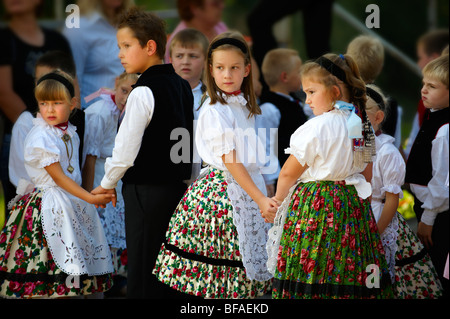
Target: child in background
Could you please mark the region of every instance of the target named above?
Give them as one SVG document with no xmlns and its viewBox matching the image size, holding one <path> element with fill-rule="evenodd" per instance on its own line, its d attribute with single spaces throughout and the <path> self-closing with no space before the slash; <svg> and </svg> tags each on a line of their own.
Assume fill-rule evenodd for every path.
<svg viewBox="0 0 450 319">
<path fill-rule="evenodd" d="M 354 38 L 348 45 L 347 50 L 347 54 L 353 58 L 359 69 L 361 77 L 366 84 L 373 84 L 383 69 L 384 61 L 384 47 L 380 40 L 374 37 L 366 35 L 361 35 Z M 385 119 L 383 126 L 384 128 L 384 133 L 389 135 L 395 138 L 394 145 L 400 149 L 402 140 L 401 133 L 401 122 L 403 110 L 402 108 L 394 98 L 389 97 L 386 106 L 389 113 L 389 117 Z"/>
<path fill-rule="evenodd" d="M 22 196 L 13 207 L 7 224 L 0 235 L 0 296 L 11 298 L 53 298 L 86 295 L 105 291 L 111 287 L 111 278 L 109 274 L 113 272 L 111 253 L 100 220 L 93 204 L 103 205 L 112 200 L 112 194 L 92 195 L 81 187 L 81 174 L 78 163 L 78 149 L 79 139 L 72 124 L 67 121 L 76 104 L 72 79 L 65 73 L 56 71 L 39 78 L 35 92 L 41 116 L 33 120 L 34 125 L 25 140 L 25 167 L 32 184 L 31 191 Z"/>
<path fill-rule="evenodd" d="M 306 97 L 306 102 L 312 108 L 315 116 L 299 128 L 291 137 L 290 147 L 286 151 L 290 156 L 281 170 L 274 199 L 282 204 L 276 215 L 275 225 L 271 230 L 268 245 L 269 257 L 268 268 L 274 272 L 273 298 L 345 298 L 349 299 L 366 298 L 390 298 L 392 294 L 389 275 L 380 238 L 368 199 L 371 194 L 371 160 L 375 146 L 371 127 L 365 112 L 365 85 L 360 77 L 356 63 L 347 55 L 326 54 L 318 59 L 305 64 L 302 69 L 301 78 Z M 378 286 L 368 285 L 370 267 L 375 267 Z M 263 217 L 272 222 L 275 216 L 262 210 Z"/>
<path fill-rule="evenodd" d="M 444 298 L 448 291 L 448 279 L 444 278 L 443 274 L 450 241 L 448 229 L 449 222 L 449 199 L 447 179 L 449 171 L 449 55 L 443 55 L 427 64 L 423 70 L 423 86 L 421 91 L 423 104 L 428 110 L 423 123 L 413 145 L 407 162 L 405 182 L 409 184 L 414 197 L 414 210 L 418 220 L 418 226 L 417 235 L 428 250 L 433 264 L 437 271 L 444 289 Z"/>
<path fill-rule="evenodd" d="M 270 173 L 263 174 L 268 192 L 268 196 L 272 197 L 275 193 L 275 187 L 281 167 L 289 157 L 283 151 L 289 147 L 289 140 L 291 136 L 307 119 L 303 111 L 301 102 L 295 100 L 289 94 L 300 90 L 301 86 L 300 73 L 302 62 L 297 51 L 290 49 L 281 48 L 272 50 L 267 53 L 263 61 L 261 69 L 264 79 L 268 86 L 269 90 L 263 92 L 260 101 L 261 115 L 256 116 L 255 123 L 255 127 L 257 131 L 261 128 L 265 134 L 260 137 L 266 145 L 266 154 L 270 159 L 266 168 Z"/>
<path fill-rule="evenodd" d="M 383 133 L 383 124 L 386 118 L 386 99 L 380 89 L 374 85 L 367 85 L 366 90 L 368 98 L 366 108 L 368 117 L 376 133 L 376 159 L 373 166 L 372 188 L 373 190 L 371 204 L 383 245 L 396 298 L 403 299 L 410 299 L 439 298 L 442 293 L 439 279 L 428 254 L 423 254 L 424 247 L 401 215 L 397 212 L 399 200 L 402 196 L 402 186 L 404 182 L 406 165 L 398 149 L 393 143 L 393 137 Z"/>
<path fill-rule="evenodd" d="M 85 117 L 84 113 L 79 107 L 79 90 L 76 75 L 75 65 L 72 56 L 62 51 L 49 51 L 40 56 L 36 62 L 34 74 L 36 82 L 44 75 L 56 70 L 60 70 L 70 75 L 74 80 L 74 87 L 76 108 L 72 112 L 69 120 L 77 129 L 77 134 L 80 140 L 79 155 L 79 164 L 84 162 L 83 156 Z M 33 120 L 36 115 L 28 111 L 23 111 L 19 117 L 13 127 L 11 139 L 11 144 L 9 164 L 9 172 L 11 183 L 17 188 L 20 179 L 29 180 L 24 164 L 24 142 L 27 135 L 33 126 Z"/>
<path fill-rule="evenodd" d="M 198 119 L 199 111 L 203 95 L 206 91 L 206 87 L 202 81 L 204 65 L 206 60 L 206 56 L 209 44 L 208 40 L 203 33 L 195 29 L 187 28 L 176 33 L 172 39 L 169 50 L 170 60 L 177 74 L 184 79 L 188 81 L 191 87 L 194 99 L 193 109 L 194 115 L 194 140 L 196 132 L 196 123 Z M 198 177 L 201 167 L 201 159 L 198 154 L 196 147 L 194 142 L 192 173 L 190 179 L 185 182 L 189 186 Z"/>
<path fill-rule="evenodd" d="M 194 183 L 190 186 L 181 200 L 172 217 L 153 272 L 162 283 L 185 294 L 205 298 L 254 298 L 265 294 L 270 287 L 272 276 L 267 272 L 266 265 L 267 256 L 265 249 L 268 228 L 259 214 L 259 209 L 273 209 L 277 205 L 265 195 L 265 184 L 260 172 L 261 165 L 257 157 L 259 152 L 263 151 L 263 146 L 257 138 L 254 128 L 254 115 L 260 113 L 253 90 L 251 70 L 251 55 L 247 44 L 240 33 L 224 32 L 211 42 L 208 53 L 206 81 L 208 96 L 201 108 L 197 129 L 196 143 L 199 154 L 205 163 L 210 164 Z"/>
<path fill-rule="evenodd" d="M 112 155 L 114 145 L 115 137 L 117 133 L 119 116 L 124 109 L 126 104 L 127 98 L 138 78 L 137 74 L 131 74 L 123 73 L 116 78 L 114 95 L 106 94 L 100 94 L 100 100 L 90 105 L 85 109 L 86 119 L 86 132 L 89 137 L 90 144 L 86 144 L 86 162 L 83 173 L 85 174 L 83 181 L 85 190 L 90 191 L 100 185 L 101 180 L 104 175 L 104 169 L 106 158 Z M 111 203 L 106 204 L 106 208 L 98 207 L 97 209 L 104 228 L 106 237 L 111 248 L 115 270 L 114 283 L 114 290 L 119 289 L 124 286 L 127 274 L 126 255 L 125 216 L 125 208 L 122 193 L 122 182 L 119 181 L 117 189 L 116 204 L 115 208 Z"/>
<path fill-rule="evenodd" d="M 437 30 L 432 30 L 422 35 L 418 40 L 416 44 L 417 64 L 421 70 L 430 62 L 440 56 L 445 48 L 449 43 L 449 29 L 435 29 Z M 421 99 L 417 106 L 417 111 L 413 120 L 412 126 L 405 149 L 403 151 L 405 155 L 405 159 L 408 158 L 412 146 L 424 120 L 427 109 Z"/>
<path fill-rule="evenodd" d="M 122 17 L 118 27 L 117 38 L 119 49 L 119 57 L 127 73 L 142 73 L 128 97 L 125 115 L 116 137 L 112 157 L 107 157 L 105 165 L 105 174 L 100 184 L 92 193 L 114 193 L 120 178 L 123 182 L 122 193 L 124 198 L 126 219 L 126 242 L 128 255 L 127 298 L 164 298 L 166 288 L 151 274 L 172 213 L 186 189 L 186 185 L 183 181 L 190 178 L 192 171 L 193 97 L 189 83 L 177 74 L 171 64 L 163 64 L 166 42 L 165 24 L 162 19 L 151 13 L 133 7 Z M 179 132 L 183 138 L 181 143 L 173 133 Z M 181 155 L 177 151 L 182 144 Z"/>
</svg>

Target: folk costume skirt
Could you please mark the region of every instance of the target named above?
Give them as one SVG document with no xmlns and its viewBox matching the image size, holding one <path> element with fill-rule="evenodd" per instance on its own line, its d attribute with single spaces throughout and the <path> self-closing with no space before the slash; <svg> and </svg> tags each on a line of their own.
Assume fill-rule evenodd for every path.
<svg viewBox="0 0 450 319">
<path fill-rule="evenodd" d="M 227 192 L 228 185 L 225 179 L 224 172 L 210 167 L 206 175 L 197 179 L 187 190 L 180 202 L 171 219 L 166 236 L 166 241 L 162 245 L 153 272 L 159 281 L 183 293 L 205 298 L 219 298 L 223 299 L 236 298 L 254 298 L 266 294 L 270 289 L 272 280 L 259 281 L 248 279 L 242 261 L 237 230 L 233 222 L 233 207 Z"/>
<path fill-rule="evenodd" d="M 8 221 L 0 234 L 0 297 L 7 298 L 49 298 L 70 297 L 106 291 L 112 287 L 111 275 L 90 276 L 86 275 L 76 276 L 71 276 L 63 272 L 56 266 L 47 243 L 42 227 L 41 214 L 42 192 L 36 189 L 32 193 L 26 194 L 16 202 L 10 213 Z"/>
<path fill-rule="evenodd" d="M 291 189 L 291 196 L 284 202 L 279 211 L 285 209 L 285 217 L 278 248 L 274 278 L 272 297 L 276 299 L 344 299 L 373 298 L 393 298 L 389 274 L 379 233 L 368 200 L 360 199 L 354 186 L 340 182 L 322 181 L 301 183 Z"/>
<path fill-rule="evenodd" d="M 441 297 L 443 293 L 441 282 L 429 255 L 417 236 L 408 225 L 402 215 L 397 213 L 398 225 L 397 250 L 395 256 L 395 281 L 393 285 L 394 289 L 395 298 L 400 299 L 433 299 Z"/>
</svg>

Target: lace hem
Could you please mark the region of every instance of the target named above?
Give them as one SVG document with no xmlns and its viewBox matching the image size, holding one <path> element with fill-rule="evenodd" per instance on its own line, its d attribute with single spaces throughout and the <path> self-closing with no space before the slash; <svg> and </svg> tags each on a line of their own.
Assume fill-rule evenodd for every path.
<svg viewBox="0 0 450 319">
<path fill-rule="evenodd" d="M 381 236 L 381 241 L 384 248 L 385 254 L 385 258 L 388 264 L 389 272 L 392 283 L 395 283 L 395 262 L 396 262 L 395 258 L 398 246 L 397 243 L 398 231 L 399 227 L 397 214 L 395 215 L 390 223 L 386 228 Z"/>
<path fill-rule="evenodd" d="M 280 243 L 281 237 L 286 219 L 291 197 L 296 188 L 299 183 L 295 183 L 295 185 L 291 187 L 286 197 L 277 211 L 272 228 L 268 231 L 268 240 L 266 246 L 268 256 L 267 267 L 268 271 L 274 276 L 276 270 L 277 264 L 278 254 Z"/>
<path fill-rule="evenodd" d="M 248 278 L 252 280 L 264 281 L 273 277 L 267 270 L 267 253 L 265 247 L 268 237 L 268 230 L 270 225 L 266 223 L 259 213 L 259 207 L 243 189 L 242 189 L 229 172 L 225 171 L 225 178 L 228 185 L 227 192 L 233 208 L 233 221 L 238 233 L 239 246 L 242 257 L 242 261 L 245 267 Z M 257 186 L 265 192 L 265 185 L 262 176 L 258 172 L 259 176 L 256 174 L 251 174 L 252 178 Z"/>
</svg>

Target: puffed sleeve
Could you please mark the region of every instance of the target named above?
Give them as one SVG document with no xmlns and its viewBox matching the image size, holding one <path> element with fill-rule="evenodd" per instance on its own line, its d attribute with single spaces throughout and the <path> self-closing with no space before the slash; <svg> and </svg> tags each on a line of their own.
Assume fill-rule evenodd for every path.
<svg viewBox="0 0 450 319">
<path fill-rule="evenodd" d="M 223 155 L 228 153 L 236 148 L 235 134 L 233 129 L 234 119 L 225 107 L 221 110 L 210 107 L 199 117 L 197 137 L 203 139 L 206 147 L 211 151 L 214 156 L 220 157 Z"/>
<path fill-rule="evenodd" d="M 60 156 L 61 156 L 59 148 L 56 145 L 55 141 L 51 141 L 42 134 L 33 134 L 33 130 L 27 137 L 25 141 L 24 153 L 24 157 L 25 163 L 33 167 L 38 168 L 43 168 L 60 161 Z"/>
<path fill-rule="evenodd" d="M 298 128 L 292 135 L 290 141 L 290 148 L 285 149 L 285 153 L 293 155 L 299 162 L 303 166 L 307 165 L 311 167 L 315 161 L 315 159 L 321 151 L 321 144 L 318 138 L 318 135 L 313 125 L 309 125 L 315 120 L 313 119 L 307 122 L 303 125 Z"/>
<path fill-rule="evenodd" d="M 400 198 L 402 198 L 403 194 L 401 187 L 404 183 L 406 168 L 406 164 L 398 150 L 393 147 L 390 151 L 382 156 L 379 160 L 381 174 L 382 172 L 383 185 L 381 189 L 382 192 L 387 192 L 400 195 Z"/>
</svg>

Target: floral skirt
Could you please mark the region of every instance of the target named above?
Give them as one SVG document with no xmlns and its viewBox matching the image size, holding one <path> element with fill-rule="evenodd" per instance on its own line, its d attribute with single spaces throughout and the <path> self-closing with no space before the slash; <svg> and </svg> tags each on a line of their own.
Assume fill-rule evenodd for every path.
<svg viewBox="0 0 450 319">
<path fill-rule="evenodd" d="M 441 297 L 443 292 L 439 277 L 425 248 L 416 235 L 410 228 L 401 214 L 397 214 L 399 223 L 397 243 L 397 250 L 395 258 L 395 276 L 394 289 L 395 297 L 399 299 L 433 299 Z"/>
<path fill-rule="evenodd" d="M 36 190 L 21 198 L 11 210 L 8 221 L 0 234 L 0 296 L 6 298 L 49 298 L 70 297 L 107 291 L 112 285 L 111 275 L 91 276 L 86 275 L 78 276 L 71 276 L 61 271 L 54 262 L 46 241 L 42 227 L 41 216 L 41 207 L 42 193 Z"/>
<path fill-rule="evenodd" d="M 162 244 L 153 272 L 161 282 L 181 292 L 188 294 L 205 298 L 254 298 L 265 294 L 270 290 L 271 280 L 264 281 L 248 280 L 239 249 L 237 230 L 233 223 L 233 208 L 227 194 L 227 185 L 222 171 L 210 168 L 206 176 L 200 177 L 188 188 L 171 218 L 166 236 L 166 242 Z"/>
<path fill-rule="evenodd" d="M 272 298 L 299 299 L 330 299 L 389 298 L 393 297 L 389 274 L 379 233 L 368 200 L 364 200 L 359 197 L 354 186 L 347 186 L 337 182 L 316 182 L 300 183 L 292 194 L 288 208 L 283 231 L 281 236 L 273 287 Z"/>
</svg>

